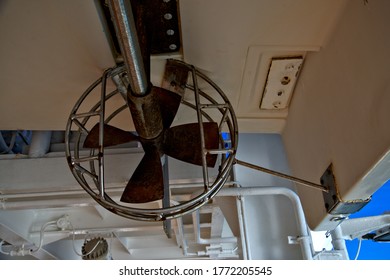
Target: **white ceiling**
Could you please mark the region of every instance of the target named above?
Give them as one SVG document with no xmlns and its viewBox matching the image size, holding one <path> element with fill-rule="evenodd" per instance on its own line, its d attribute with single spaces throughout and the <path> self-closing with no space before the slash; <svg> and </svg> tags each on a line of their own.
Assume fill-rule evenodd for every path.
<svg viewBox="0 0 390 280">
<path fill-rule="evenodd" d="M 0 63 L 0 129 L 63 130 L 72 107 L 84 90 L 101 75 L 104 69 L 115 65 L 93 0 L 87 1 L 70 0 L 66 1 L 39 0 L 35 1 L 15 0 L 0 2 Z M 276 1 L 264 0 L 248 0 L 240 1 L 226 0 L 200 1 L 180 0 L 180 9 L 184 60 L 198 67 L 207 73 L 226 93 L 235 107 L 239 120 L 241 131 L 279 132 L 283 129 L 287 110 L 275 111 L 262 111 L 258 109 L 269 59 L 274 55 L 304 54 L 308 51 L 318 51 L 327 39 L 344 7 L 346 1 L 336 0 L 280 0 Z M 159 69 L 155 59 L 153 69 Z M 157 73 L 152 73 L 152 82 L 156 77 Z"/>
</svg>

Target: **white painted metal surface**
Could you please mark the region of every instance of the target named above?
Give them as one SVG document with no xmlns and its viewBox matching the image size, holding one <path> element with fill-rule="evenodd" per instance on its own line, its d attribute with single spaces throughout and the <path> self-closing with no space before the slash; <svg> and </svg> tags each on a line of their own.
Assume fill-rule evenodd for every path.
<svg viewBox="0 0 390 280">
<path fill-rule="evenodd" d="M 366 5 L 358 1 L 349 1 L 346 11 L 333 35 L 320 52 L 307 55 L 289 112 L 283 138 L 292 173 L 297 176 L 305 178 L 317 183 L 328 166 L 332 163 L 340 195 L 343 200 L 366 199 L 371 195 L 390 178 L 390 133 L 388 121 L 390 117 L 390 83 L 388 78 L 390 74 L 390 58 L 387 51 L 390 45 L 387 28 L 390 22 L 385 11 L 390 9 L 390 1 L 373 1 Z M 311 228 L 326 230 L 338 226 L 338 221 L 326 212 L 321 193 L 300 188 L 299 193 Z"/>
<path fill-rule="evenodd" d="M 366 234 L 382 230 L 385 232 L 389 230 L 390 224 L 390 214 L 382 214 L 384 215 L 373 216 L 358 218 L 350 219 L 345 221 L 339 225 L 340 234 L 345 238 L 343 239 L 352 240 L 356 238 L 360 239 Z"/>
</svg>

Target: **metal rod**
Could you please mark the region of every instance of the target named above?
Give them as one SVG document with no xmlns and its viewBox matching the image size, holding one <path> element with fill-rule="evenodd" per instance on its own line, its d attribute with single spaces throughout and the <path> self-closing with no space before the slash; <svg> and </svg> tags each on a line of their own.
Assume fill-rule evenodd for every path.
<svg viewBox="0 0 390 280">
<path fill-rule="evenodd" d="M 79 127 L 81 129 L 82 133 L 83 133 L 87 135 L 89 132 L 82 123 L 80 123 L 76 118 L 74 121 L 73 119 L 73 123 Z"/>
<path fill-rule="evenodd" d="M 210 108 L 208 109 L 213 109 L 217 108 L 218 109 L 229 108 L 229 104 L 201 104 L 199 105 L 203 110 L 203 108 L 205 109 Z"/>
<path fill-rule="evenodd" d="M 208 154 L 226 154 L 233 153 L 234 151 L 234 149 L 208 149 L 206 150 Z"/>
<path fill-rule="evenodd" d="M 86 157 L 76 158 L 72 159 L 72 162 L 77 163 L 87 162 L 97 160 L 100 158 L 97 156 L 88 156 L 90 157 Z"/>
<path fill-rule="evenodd" d="M 223 123 L 225 123 L 228 116 L 229 110 L 227 107 L 224 111 L 222 118 L 219 124 L 219 131 L 223 131 L 222 130 Z"/>
<path fill-rule="evenodd" d="M 193 66 L 192 69 L 192 77 L 194 85 L 194 92 L 197 111 L 197 115 L 200 131 L 200 135 L 202 154 L 202 160 L 203 176 L 206 189 L 210 188 L 209 187 L 208 172 L 207 167 L 206 156 L 205 139 L 203 125 L 202 112 L 200 106 L 200 102 L 199 91 L 196 74 L 196 70 Z"/>
<path fill-rule="evenodd" d="M 328 187 L 324 186 L 311 182 L 298 178 L 282 173 L 249 163 L 236 159 L 235 158 L 235 163 L 239 164 L 246 167 L 273 175 L 274 176 L 280 177 L 290 181 L 298 183 L 304 185 L 308 187 L 314 188 L 318 190 L 320 190 L 324 192 L 329 192 Z"/>
<path fill-rule="evenodd" d="M 148 90 L 148 79 L 143 62 L 142 55 L 139 43 L 130 1 L 120 0 L 110 0 L 109 3 L 110 12 L 115 28 L 122 54 L 126 67 L 128 73 L 130 86 L 132 93 L 138 96 L 143 96 L 147 94 Z"/>
<path fill-rule="evenodd" d="M 169 179 L 169 178 L 168 155 L 164 155 L 163 158 L 163 162 L 162 166 L 163 170 L 163 177 L 164 191 L 164 195 L 162 200 L 162 204 L 163 208 L 170 207 L 170 203 L 171 197 L 170 198 Z M 163 227 L 164 231 L 168 238 L 172 238 L 172 225 L 171 220 L 168 219 L 163 221 Z"/>
<path fill-rule="evenodd" d="M 76 169 L 83 174 L 85 174 L 89 175 L 92 179 L 97 180 L 98 178 L 98 176 L 92 173 L 80 165 L 79 164 L 75 164 L 74 167 Z"/>
<path fill-rule="evenodd" d="M 126 104 L 122 106 L 116 110 L 110 115 L 106 118 L 105 122 L 106 124 L 110 122 L 117 114 L 128 108 L 128 105 Z"/>
<path fill-rule="evenodd" d="M 98 180 L 99 184 L 99 188 L 100 198 L 104 198 L 105 189 L 104 180 L 105 182 L 104 171 L 104 130 L 105 108 L 106 86 L 107 77 L 110 70 L 106 70 L 103 76 L 101 87 L 101 99 L 100 112 L 99 133 L 99 153 L 98 157 L 99 167 L 99 175 Z"/>
<path fill-rule="evenodd" d="M 93 112 L 89 112 L 77 114 L 73 114 L 71 117 L 72 120 L 79 118 L 82 118 L 94 116 L 97 116 L 101 113 L 98 111 L 91 111 Z"/>
</svg>

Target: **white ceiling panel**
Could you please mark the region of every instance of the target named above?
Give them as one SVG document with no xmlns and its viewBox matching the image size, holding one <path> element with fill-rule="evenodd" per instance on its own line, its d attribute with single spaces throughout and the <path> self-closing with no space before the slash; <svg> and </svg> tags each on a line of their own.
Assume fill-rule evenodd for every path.
<svg viewBox="0 0 390 280">
<path fill-rule="evenodd" d="M 83 1 L 72 0 L 68 1 L 39 0 L 35 1 L 18 0 L 14 1 L 2 1 L 0 5 L 0 63 L 0 129 L 21 129 L 64 130 L 72 106 L 87 87 L 101 75 L 104 69 L 114 65 L 114 61 L 96 9 L 95 0 Z M 227 94 L 236 109 L 240 99 L 252 103 L 251 98 L 245 98 L 254 92 L 245 91 L 248 85 L 243 84 L 245 69 L 254 61 L 248 61 L 249 49 L 254 46 L 275 46 L 276 51 L 282 49 L 288 52 L 295 46 L 308 46 L 309 50 L 319 48 L 331 33 L 333 26 L 344 7 L 345 1 L 297 0 L 260 1 L 256 0 L 233 1 L 229 0 L 198 1 L 180 0 L 180 8 L 184 59 L 205 71 Z M 259 111 L 248 117 L 242 107 L 239 111 L 244 130 L 251 131 L 279 132 L 283 126 L 285 114 L 274 117 Z M 152 79 L 157 80 L 158 73 L 152 73 Z M 255 81 L 264 77 L 254 76 Z M 245 108 L 247 103 L 240 103 Z M 159 71 L 161 67 L 153 67 Z"/>
</svg>

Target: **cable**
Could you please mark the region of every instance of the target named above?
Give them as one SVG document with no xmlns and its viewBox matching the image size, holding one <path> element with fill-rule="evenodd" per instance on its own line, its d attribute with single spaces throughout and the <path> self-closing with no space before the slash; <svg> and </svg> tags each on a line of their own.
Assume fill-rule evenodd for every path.
<svg viewBox="0 0 390 280">
<path fill-rule="evenodd" d="M 75 245 L 75 230 L 71 222 L 69 220 L 69 226 L 71 227 L 72 233 L 72 245 L 73 249 L 76 254 L 77 255 L 81 257 L 87 256 L 94 252 L 96 248 L 97 248 L 101 241 L 98 241 L 92 249 L 91 251 L 86 254 L 79 253 L 76 248 Z"/>
<path fill-rule="evenodd" d="M 5 255 L 10 255 L 10 253 L 8 252 L 3 251 L 3 246 L 4 240 L 1 240 L 0 243 L 0 253 L 1 253 Z"/>
<path fill-rule="evenodd" d="M 72 233 L 72 246 L 73 250 L 76 254 L 77 255 L 82 257 L 84 256 L 86 256 L 81 253 L 77 252 L 77 250 L 75 246 L 75 230 L 72 223 L 70 221 L 68 215 L 65 215 L 65 216 L 57 220 L 57 227 L 61 229 L 62 230 L 64 230 L 69 227 Z M 100 243 L 98 242 L 91 252 L 89 254 L 93 252 L 96 248 L 96 246 Z"/>
<path fill-rule="evenodd" d="M 3 248 L 4 240 L 1 240 L 0 245 L 0 253 L 7 255 L 14 256 L 21 256 L 30 255 L 38 251 L 42 248 L 43 244 L 44 231 L 45 231 L 47 227 L 51 226 L 56 225 L 57 221 L 50 221 L 45 224 L 41 227 L 40 234 L 39 244 L 36 249 L 25 249 L 25 245 L 23 242 L 22 246 L 14 247 L 15 249 L 12 250 L 8 252 L 3 251 Z"/>
<path fill-rule="evenodd" d="M 55 221 L 51 221 L 46 223 L 41 227 L 40 234 L 39 243 L 36 249 L 26 249 L 24 248 L 25 244 L 24 243 L 21 247 L 17 247 L 16 250 L 11 250 L 13 251 L 7 252 L 3 251 L 3 248 L 4 240 L 0 240 L 0 253 L 7 255 L 16 256 L 21 256 L 30 255 L 38 251 L 42 248 L 43 244 L 44 233 L 49 226 L 54 226 L 63 230 L 67 227 L 64 223 L 64 217 L 61 217 L 61 218 Z M 69 220 L 67 220 L 67 225 L 71 228 L 72 232 L 72 246 L 75 253 L 79 256 L 83 257 L 89 255 L 95 251 L 95 250 L 101 242 L 102 241 L 98 241 L 92 249 L 91 251 L 86 254 L 84 254 L 77 252 L 75 245 L 75 230 L 73 226 Z"/>
<path fill-rule="evenodd" d="M 82 257 L 87 256 L 94 252 L 96 248 L 97 248 L 101 241 L 97 242 L 90 252 L 86 254 L 84 254 L 77 252 L 77 250 L 75 246 L 75 230 L 67 215 L 65 215 L 57 220 L 48 222 L 42 226 L 40 233 L 40 241 L 39 245 L 37 249 L 30 252 L 35 252 L 42 248 L 44 232 L 48 226 L 55 226 L 60 229 L 64 230 L 69 227 L 71 227 L 70 228 L 72 232 L 72 246 L 74 251 L 78 256 Z"/>
<path fill-rule="evenodd" d="M 31 255 L 31 249 L 25 249 L 25 245 L 23 242 L 22 246 L 18 247 L 12 246 L 12 250 L 8 252 L 3 251 L 2 247 L 3 247 L 4 240 L 3 239 L 0 243 L 0 253 L 5 254 L 3 255 L 8 255 L 12 257 L 17 256 L 22 256 Z"/>
<path fill-rule="evenodd" d="M 361 248 L 362 240 L 360 237 L 359 240 L 358 247 L 355 258 L 353 259 L 356 260 L 357 260 L 359 256 Z"/>
<path fill-rule="evenodd" d="M 87 254 L 83 254 L 78 252 L 75 246 L 75 230 L 71 222 L 69 221 L 67 216 L 65 216 L 55 221 L 51 221 L 46 223 L 41 227 L 40 234 L 39 243 L 36 249 L 25 249 L 25 244 L 14 249 L 8 252 L 3 250 L 4 240 L 0 240 L 0 253 L 5 255 L 16 256 L 21 256 L 30 255 L 38 251 L 42 248 L 43 244 L 44 233 L 49 226 L 54 226 L 59 229 L 64 230 L 68 227 L 70 227 L 72 234 L 72 246 L 75 253 L 80 257 L 84 257 L 89 255 L 95 251 L 102 241 L 99 240 L 94 246 Z M 111 247 L 112 238 L 112 234 L 111 232 L 110 247 Z"/>
<path fill-rule="evenodd" d="M 46 223 L 42 226 L 42 227 L 40 231 L 40 238 L 39 245 L 36 249 L 32 250 L 30 250 L 31 253 L 39 251 L 42 247 L 43 245 L 43 241 L 44 233 L 47 227 L 54 225 L 57 227 L 57 221 L 51 221 Z"/>
<path fill-rule="evenodd" d="M 112 247 L 112 243 L 114 236 L 113 232 L 110 232 L 107 236 L 107 238 L 110 238 L 110 240 L 108 244 L 107 257 L 109 260 L 113 260 L 111 249 Z"/>
</svg>

